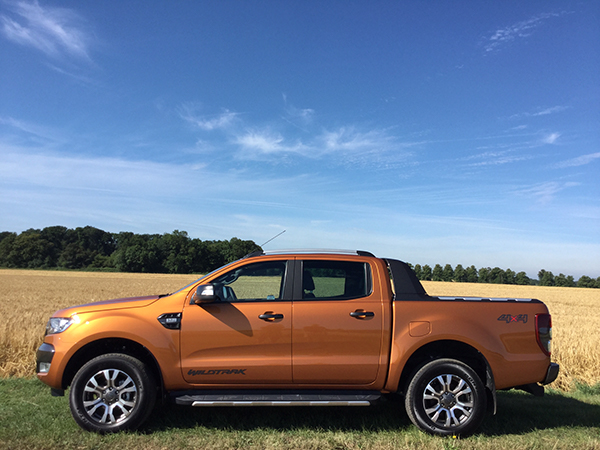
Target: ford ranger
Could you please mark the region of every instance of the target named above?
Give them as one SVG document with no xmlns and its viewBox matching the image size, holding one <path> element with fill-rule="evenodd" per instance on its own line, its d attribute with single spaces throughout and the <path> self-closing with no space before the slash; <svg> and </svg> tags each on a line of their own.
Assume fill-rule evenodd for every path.
<svg viewBox="0 0 600 450">
<path fill-rule="evenodd" d="M 400 393 L 409 418 L 417 427 L 431 434 L 453 435 L 473 433 L 488 411 L 496 413 L 496 390 L 519 388 L 539 396 L 558 375 L 559 366 L 551 361 L 551 317 L 545 304 L 536 299 L 429 297 L 408 264 L 392 259 L 380 259 L 367 252 L 257 252 L 218 269 L 172 294 L 95 302 L 58 311 L 48 321 L 44 341 L 37 352 L 37 377 L 52 388 L 52 395 L 63 395 L 68 386 L 70 407 L 75 421 L 84 429 L 104 433 L 137 428 L 146 420 L 158 400 L 197 407 L 224 406 L 368 406 L 387 394 Z"/>
</svg>

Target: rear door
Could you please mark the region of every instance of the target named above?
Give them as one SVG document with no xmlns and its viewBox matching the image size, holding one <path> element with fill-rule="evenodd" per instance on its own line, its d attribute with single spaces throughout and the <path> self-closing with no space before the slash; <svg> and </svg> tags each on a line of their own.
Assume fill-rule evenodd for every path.
<svg viewBox="0 0 600 450">
<path fill-rule="evenodd" d="M 339 384 L 368 385 L 376 380 L 380 367 L 383 333 L 383 305 L 381 295 L 374 292 L 371 265 L 366 261 L 341 261 L 322 259 L 297 260 L 295 275 L 296 280 L 294 287 L 292 346 L 293 381 L 297 384 Z"/>
</svg>

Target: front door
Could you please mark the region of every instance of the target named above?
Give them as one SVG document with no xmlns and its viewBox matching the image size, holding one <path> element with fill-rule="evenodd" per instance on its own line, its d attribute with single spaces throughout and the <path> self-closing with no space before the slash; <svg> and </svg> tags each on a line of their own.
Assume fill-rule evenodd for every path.
<svg viewBox="0 0 600 450">
<path fill-rule="evenodd" d="M 238 267 L 211 282 L 220 297 L 220 301 L 214 303 L 199 305 L 192 303 L 185 305 L 181 325 L 181 360 L 184 380 L 193 384 L 257 384 L 290 383 L 292 379 L 291 368 L 291 302 L 283 298 L 287 269 L 287 261 L 266 261 Z"/>
</svg>

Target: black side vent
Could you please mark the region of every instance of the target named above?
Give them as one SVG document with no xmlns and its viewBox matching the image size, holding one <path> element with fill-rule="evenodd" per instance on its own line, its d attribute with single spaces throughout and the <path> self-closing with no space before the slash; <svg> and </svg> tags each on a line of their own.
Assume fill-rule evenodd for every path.
<svg viewBox="0 0 600 450">
<path fill-rule="evenodd" d="M 170 329 L 180 329 L 181 323 L 182 313 L 180 312 L 178 313 L 167 313 L 160 315 L 157 319 L 165 328 Z"/>
</svg>

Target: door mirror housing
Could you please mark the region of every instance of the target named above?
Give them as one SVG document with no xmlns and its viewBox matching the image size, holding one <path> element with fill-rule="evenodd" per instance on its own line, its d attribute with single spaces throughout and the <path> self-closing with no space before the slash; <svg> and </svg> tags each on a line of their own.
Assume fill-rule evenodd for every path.
<svg viewBox="0 0 600 450">
<path fill-rule="evenodd" d="M 193 302 L 198 305 L 217 302 L 221 300 L 219 296 L 215 292 L 215 286 L 212 284 L 204 284 L 198 286 L 195 292 L 192 297 Z"/>
</svg>

